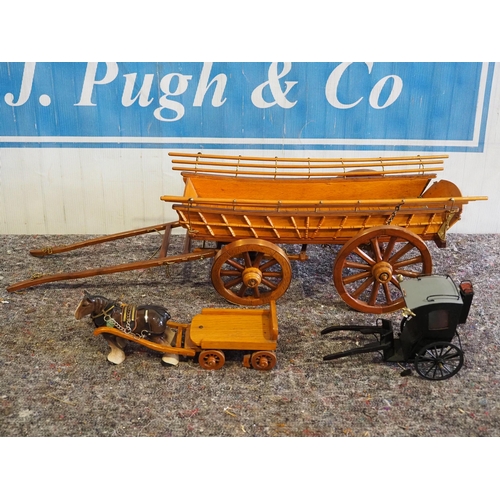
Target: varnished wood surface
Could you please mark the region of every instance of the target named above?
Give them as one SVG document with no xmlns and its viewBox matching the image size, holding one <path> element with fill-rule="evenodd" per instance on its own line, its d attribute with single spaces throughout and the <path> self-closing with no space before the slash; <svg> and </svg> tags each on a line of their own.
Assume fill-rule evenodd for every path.
<svg viewBox="0 0 500 500">
<path fill-rule="evenodd" d="M 192 319 L 190 331 L 190 337 L 193 343 L 204 349 L 264 350 L 275 350 L 277 343 L 277 332 L 276 311 L 272 309 L 206 309 Z"/>
<path fill-rule="evenodd" d="M 37 278 L 31 279 L 16 283 L 7 287 L 7 291 L 12 292 L 18 291 L 22 289 L 53 282 L 84 278 L 134 270 L 151 268 L 174 263 L 186 262 L 206 258 L 210 258 L 214 256 L 216 252 L 215 250 L 205 250 L 174 256 L 122 264 L 114 266 L 90 269 L 79 271 L 47 275 Z"/>
<path fill-rule="evenodd" d="M 355 171 L 368 169 L 372 170 L 369 175 L 383 175 L 390 174 L 393 167 L 406 167 L 402 170 L 398 168 L 391 173 L 439 171 L 444 168 L 433 166 L 442 164 L 449 155 L 436 155 L 397 157 L 360 158 L 298 158 L 239 156 L 212 155 L 203 153 L 195 154 L 170 152 L 169 156 L 173 157 L 173 170 L 220 173 L 228 175 L 270 175 L 311 176 L 320 175 L 325 176 L 332 175 L 336 176 L 340 174 L 349 176 L 366 175 L 365 173 Z M 313 172 L 320 169 L 324 172 Z"/>
<path fill-rule="evenodd" d="M 86 240 L 69 245 L 56 247 L 48 247 L 41 249 L 34 249 L 30 250 L 30 254 L 36 257 L 43 257 L 47 255 L 56 254 L 70 251 L 85 247 L 117 240 L 164 230 L 169 230 L 180 225 L 176 222 L 172 223 L 165 223 L 128 231 Z"/>
<path fill-rule="evenodd" d="M 366 176 L 355 178 L 322 178 L 298 179 L 280 178 L 276 179 L 266 178 L 231 177 L 219 175 L 198 174 L 182 172 L 186 187 L 183 197 L 197 199 L 209 199 L 244 200 L 250 198 L 256 201 L 275 200 L 285 201 L 344 200 L 410 198 L 416 198 L 422 195 L 431 180 L 435 178 L 435 174 L 398 176 L 391 176 L 376 178 Z"/>
<path fill-rule="evenodd" d="M 196 354 L 196 350 L 177 346 L 173 347 L 165 344 L 161 344 L 149 341 L 146 339 L 135 336 L 111 327 L 99 327 L 94 330 L 94 335 L 97 336 L 104 333 L 108 333 L 142 345 L 156 351 L 166 353 L 177 354 L 192 357 Z"/>
</svg>

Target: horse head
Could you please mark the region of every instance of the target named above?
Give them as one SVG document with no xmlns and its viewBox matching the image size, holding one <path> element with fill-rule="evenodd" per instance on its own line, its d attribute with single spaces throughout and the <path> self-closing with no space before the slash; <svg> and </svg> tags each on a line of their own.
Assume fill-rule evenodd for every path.
<svg viewBox="0 0 500 500">
<path fill-rule="evenodd" d="M 111 302 L 107 298 L 97 295 L 92 295 L 85 291 L 84 292 L 84 296 L 76 309 L 74 315 L 77 320 L 84 318 L 85 316 L 98 314 L 102 312 L 106 305 Z"/>
</svg>

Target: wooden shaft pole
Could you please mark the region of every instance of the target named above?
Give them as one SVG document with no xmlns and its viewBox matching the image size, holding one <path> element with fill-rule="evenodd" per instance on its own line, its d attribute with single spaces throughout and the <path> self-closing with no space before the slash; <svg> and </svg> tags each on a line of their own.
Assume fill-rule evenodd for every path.
<svg viewBox="0 0 500 500">
<path fill-rule="evenodd" d="M 178 222 L 171 223 L 165 223 L 138 229 L 99 237 L 72 244 L 58 247 L 49 247 L 41 249 L 34 249 L 30 250 L 30 255 L 41 258 L 47 255 L 62 253 L 89 246 L 103 243 L 125 238 L 149 233 L 164 230 L 168 227 L 172 228 L 180 226 Z"/>
<path fill-rule="evenodd" d="M 7 287 L 7 292 L 15 292 L 27 288 L 53 282 L 84 278 L 134 270 L 150 268 L 168 264 L 186 262 L 215 256 L 217 250 L 211 249 L 182 255 L 122 264 L 114 266 L 90 269 L 81 271 L 48 275 L 16 283 Z"/>
</svg>

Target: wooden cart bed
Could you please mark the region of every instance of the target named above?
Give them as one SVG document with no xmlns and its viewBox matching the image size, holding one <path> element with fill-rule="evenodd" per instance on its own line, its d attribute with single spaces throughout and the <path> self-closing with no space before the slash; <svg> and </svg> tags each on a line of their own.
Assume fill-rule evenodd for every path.
<svg viewBox="0 0 500 500">
<path fill-rule="evenodd" d="M 278 330 L 275 301 L 271 301 L 269 309 L 242 309 L 208 308 L 202 309 L 201 314 L 196 315 L 192 320 L 188 333 L 189 340 L 188 344 L 204 349 L 253 350 L 275 350 L 277 345 Z"/>
</svg>

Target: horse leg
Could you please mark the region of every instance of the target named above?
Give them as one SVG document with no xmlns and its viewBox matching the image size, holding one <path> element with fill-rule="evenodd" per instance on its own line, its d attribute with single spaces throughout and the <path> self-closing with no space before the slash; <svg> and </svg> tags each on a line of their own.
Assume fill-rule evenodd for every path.
<svg viewBox="0 0 500 500">
<path fill-rule="evenodd" d="M 126 346 L 127 342 L 127 340 L 122 337 L 115 337 L 117 345 L 122 349 Z"/>
<path fill-rule="evenodd" d="M 165 331 L 165 335 L 159 336 L 154 340 L 158 343 L 162 345 L 167 345 L 171 346 L 175 343 L 176 331 L 172 330 L 171 328 L 167 327 Z M 169 365 L 177 366 L 179 362 L 179 355 L 174 353 L 165 353 L 162 357 L 162 362 Z"/>
<path fill-rule="evenodd" d="M 108 344 L 111 349 L 107 357 L 108 361 L 114 364 L 118 364 L 122 363 L 125 359 L 125 354 L 123 350 L 119 345 L 117 341 L 119 339 L 115 336 L 107 334 L 103 334 L 104 337 Z"/>
</svg>

